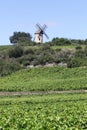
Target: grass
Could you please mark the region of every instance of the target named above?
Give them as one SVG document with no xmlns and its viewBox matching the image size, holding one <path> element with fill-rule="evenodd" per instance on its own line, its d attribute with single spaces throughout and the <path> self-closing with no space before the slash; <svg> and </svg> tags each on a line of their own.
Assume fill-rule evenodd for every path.
<svg viewBox="0 0 87 130">
<path fill-rule="evenodd" d="M 76 46 L 74 45 L 67 45 L 65 46 L 53 46 L 50 48 L 57 49 L 75 49 Z M 0 46 L 0 51 L 6 50 L 11 48 L 13 46 L 11 45 L 6 45 L 4 46 Z M 23 46 L 23 47 L 25 50 L 29 48 L 34 49 L 38 49 L 42 47 L 40 46 Z"/>
<path fill-rule="evenodd" d="M 5 77 L 1 77 L 0 80 L 0 91 L 39 91 L 56 90 L 68 90 L 83 89 L 87 89 L 87 67 L 81 68 L 75 68 L 69 69 L 71 68 L 57 67 L 41 67 L 39 68 L 27 69 L 16 72 L 10 75 Z"/>
<path fill-rule="evenodd" d="M 74 45 L 68 45 L 64 46 L 52 46 L 53 49 L 75 49 L 76 46 Z"/>
<path fill-rule="evenodd" d="M 4 45 L 6 46 L 0 46 L 0 51 L 3 51 L 11 48 L 13 46 L 9 45 Z"/>
</svg>

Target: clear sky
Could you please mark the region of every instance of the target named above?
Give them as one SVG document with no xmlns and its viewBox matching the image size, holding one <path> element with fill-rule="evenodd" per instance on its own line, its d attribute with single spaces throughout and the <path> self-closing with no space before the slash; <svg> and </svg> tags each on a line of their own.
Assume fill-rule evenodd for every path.
<svg viewBox="0 0 87 130">
<path fill-rule="evenodd" d="M 61 37 L 75 39 L 86 39 L 87 37 L 87 0 L 0 0 L 0 45 L 3 45 L 10 44 L 9 37 L 13 35 L 13 32 L 17 31 L 21 31 L 30 33 L 32 36 L 33 37 L 36 30 L 35 24 L 39 22 L 42 26 L 45 23 L 48 27 L 46 30 L 46 32 L 49 37 L 49 41 L 52 40 L 52 38 L 57 37 Z M 45 37 L 44 36 L 44 40 L 47 41 L 48 41 Z"/>
</svg>

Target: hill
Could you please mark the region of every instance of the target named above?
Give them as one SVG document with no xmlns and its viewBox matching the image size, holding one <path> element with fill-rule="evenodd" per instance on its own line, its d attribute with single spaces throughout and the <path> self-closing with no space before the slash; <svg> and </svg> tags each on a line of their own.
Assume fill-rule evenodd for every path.
<svg viewBox="0 0 87 130">
<path fill-rule="evenodd" d="M 18 71 L 8 76 L 7 76 L 0 78 L 0 91 L 39 91 L 56 90 L 68 90 L 87 89 L 87 67 L 81 68 L 73 68 L 57 67 L 39 67 L 41 68 L 26 69 Z"/>
<path fill-rule="evenodd" d="M 45 44 L 36 45 L 30 46 L 1 46 L 0 49 L 0 75 L 1 77 L 12 73 L 16 71 L 32 67 L 43 66 L 55 65 L 58 66 L 67 66 L 69 68 L 84 66 L 87 66 L 87 49 L 86 45 L 79 46 L 73 45 L 62 45 L 64 46 L 51 45 L 51 43 L 47 43 Z"/>
<path fill-rule="evenodd" d="M 87 94 L 83 93 L 74 94 L 74 93 L 71 94 L 67 93 L 67 94 L 62 91 L 64 93 L 58 94 L 49 94 L 43 95 L 45 94 L 39 95 L 39 91 L 46 92 L 50 90 L 52 91 L 61 90 L 81 90 L 87 89 L 87 47 L 85 46 L 53 46 L 46 44 L 47 45 L 27 46 L 14 46 L 0 47 L 0 92 L 3 93 L 3 96 L 0 95 L 0 129 L 18 129 L 16 130 L 23 129 L 44 129 L 42 130 L 51 129 L 65 129 L 63 130 L 72 129 L 86 129 L 87 127 L 87 105 L 86 101 L 87 97 Z M 29 95 L 25 96 L 21 95 L 10 95 L 11 90 L 13 93 L 18 92 L 24 92 L 32 91 L 32 93 L 36 92 L 38 94 L 36 95 Z M 9 95 L 4 95 L 4 91 L 9 93 Z M 53 67 L 49 67 L 49 65 L 53 65 L 51 64 L 55 65 Z M 63 65 L 66 64 L 66 66 Z"/>
</svg>

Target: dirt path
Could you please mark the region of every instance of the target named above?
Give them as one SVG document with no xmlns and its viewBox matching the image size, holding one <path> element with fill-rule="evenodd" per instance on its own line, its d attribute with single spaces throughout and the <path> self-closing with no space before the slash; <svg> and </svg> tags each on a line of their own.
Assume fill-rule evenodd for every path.
<svg viewBox="0 0 87 130">
<path fill-rule="evenodd" d="M 60 91 L 55 91 L 49 90 L 51 91 L 35 91 L 21 92 L 0 92 L 0 96 L 15 96 L 28 95 L 41 95 L 54 94 L 61 94 L 74 93 L 87 93 L 87 90 L 74 90 Z"/>
</svg>

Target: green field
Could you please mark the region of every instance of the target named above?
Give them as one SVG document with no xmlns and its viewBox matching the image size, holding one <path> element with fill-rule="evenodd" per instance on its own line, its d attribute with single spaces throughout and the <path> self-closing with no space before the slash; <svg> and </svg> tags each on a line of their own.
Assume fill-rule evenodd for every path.
<svg viewBox="0 0 87 130">
<path fill-rule="evenodd" d="M 81 68 L 75 68 L 69 69 L 71 68 L 57 67 L 41 67 L 39 68 L 25 69 L 14 73 L 10 75 L 5 77 L 1 77 L 0 80 L 0 91 L 35 91 L 42 90 L 40 91 L 55 90 L 70 90 L 83 89 L 87 89 L 87 67 Z"/>
<path fill-rule="evenodd" d="M 1 96 L 0 99 L 0 130 L 87 130 L 87 95 L 86 93 L 70 94 L 65 94 L 63 93 L 61 94 L 32 95 L 22 96 Z M 72 90 L 87 89 L 87 67 L 68 68 L 64 67 L 60 67 L 56 66 L 57 67 L 48 67 L 30 68 L 18 71 L 7 76 L 0 77 L 0 90 L 1 92 L 6 91 L 20 91 L 24 92 L 25 91 L 34 91 L 34 92 L 38 91 L 61 90 Z"/>
<path fill-rule="evenodd" d="M 14 45 L 0 46 L 0 130 L 87 130 L 87 45 L 86 47 L 87 40 L 79 40 L 71 39 L 71 40 L 64 38 L 54 38 L 52 41 L 45 44 L 36 44 L 32 42 L 28 44 L 28 46 L 25 45 L 26 41 L 15 46 Z M 57 65 L 52 67 L 46 67 L 49 63 Z M 31 64 L 34 68 L 29 68 Z M 37 67 L 41 65 L 43 67 Z M 71 91 L 75 89 L 77 91 Z"/>
<path fill-rule="evenodd" d="M 22 97 L 24 96 L 18 97 L 1 97 L 0 100 L 0 130 L 84 130 L 82 129 L 86 130 L 87 128 L 87 94 L 61 94 L 63 95 L 57 94 L 59 95 L 44 95 L 38 96 L 40 95 L 34 96 L 28 96 Z"/>
</svg>

